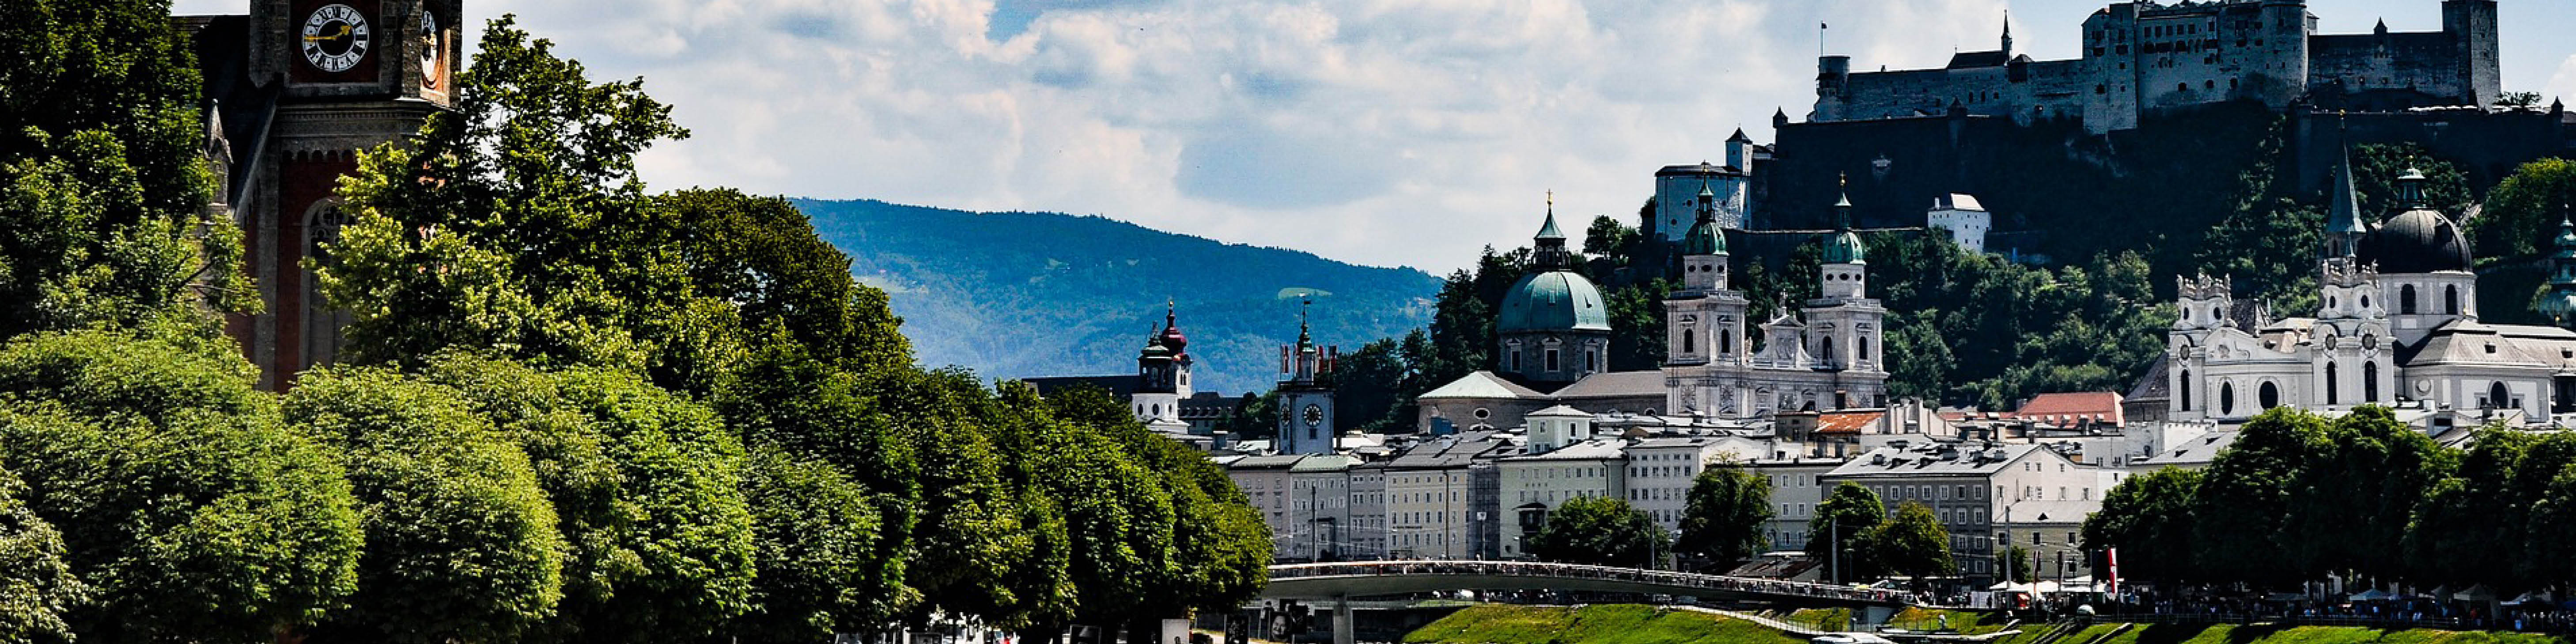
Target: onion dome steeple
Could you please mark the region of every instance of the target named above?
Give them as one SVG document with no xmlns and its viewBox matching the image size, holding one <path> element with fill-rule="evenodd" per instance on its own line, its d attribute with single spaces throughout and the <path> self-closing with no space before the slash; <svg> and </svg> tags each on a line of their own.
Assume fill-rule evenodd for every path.
<svg viewBox="0 0 2576 644">
<path fill-rule="evenodd" d="M 1850 212 L 1853 207 L 1847 196 L 1847 176 L 1841 182 L 1844 189 L 1835 205 L 1836 224 L 1835 233 L 1827 237 L 1824 243 L 1822 262 L 1827 263 L 1865 264 L 1866 246 L 1852 229 Z"/>
<path fill-rule="evenodd" d="M 2424 174 L 2410 167 L 2397 180 L 2397 199 L 2407 210 L 2376 227 L 2360 241 L 2357 257 L 2362 262 L 2377 265 L 2381 274 L 2412 274 L 2472 270 L 2469 242 L 2452 218 L 2428 207 L 2423 194 Z"/>
<path fill-rule="evenodd" d="M 1703 187 L 1698 196 L 1697 219 L 1684 238 L 1682 251 L 1684 256 L 1707 255 L 1727 255 L 1723 234 L 1718 229 L 1713 208 L 1716 196 L 1704 180 Z"/>
<path fill-rule="evenodd" d="M 2553 324 L 2563 327 L 2576 328 L 2576 225 L 2572 225 L 2563 211 L 2560 231 L 2555 240 L 2555 251 L 2551 258 L 2551 272 L 2550 287 L 2534 305 L 2535 311 L 2550 318 Z"/>
</svg>

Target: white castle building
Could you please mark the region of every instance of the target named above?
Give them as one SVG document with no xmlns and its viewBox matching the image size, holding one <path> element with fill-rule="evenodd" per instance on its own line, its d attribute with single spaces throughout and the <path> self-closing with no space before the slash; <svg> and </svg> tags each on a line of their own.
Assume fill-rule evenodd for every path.
<svg viewBox="0 0 2576 644">
<path fill-rule="evenodd" d="M 2556 327 L 2480 323 L 2469 243 L 2452 217 L 2426 206 L 2422 194 L 2423 175 L 2411 170 L 2397 180 L 2404 211 L 2372 227 L 2360 219 L 2348 158 L 2337 167 L 2319 284 L 2319 308 L 2312 317 L 2273 318 L 2261 303 L 2235 300 L 2226 278 L 2203 275 L 2181 279 L 2164 373 L 2171 392 L 2167 404 L 2170 419 L 2237 421 L 2281 405 L 2331 412 L 2366 403 L 2389 404 L 2411 401 L 2462 410 L 2518 411 L 2528 419 L 2576 409 L 2576 332 Z M 2561 231 L 2553 281 L 2557 289 L 2539 308 L 2565 324 L 2576 300 L 2576 233 Z"/>
</svg>

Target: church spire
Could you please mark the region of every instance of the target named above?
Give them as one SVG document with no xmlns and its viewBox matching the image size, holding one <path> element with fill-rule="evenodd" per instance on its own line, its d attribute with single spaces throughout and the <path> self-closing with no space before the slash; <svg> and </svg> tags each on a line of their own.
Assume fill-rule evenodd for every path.
<svg viewBox="0 0 2576 644">
<path fill-rule="evenodd" d="M 1539 270 L 1556 270 L 1568 266 L 1566 244 L 1566 238 L 1559 228 L 1553 216 L 1553 197 L 1552 190 L 1547 193 L 1547 207 L 1546 216 L 1542 227 L 1534 237 L 1534 260 Z"/>
<path fill-rule="evenodd" d="M 2331 257 L 2351 257 L 2356 255 L 2359 240 L 2369 232 L 2361 219 L 2358 209 L 2358 198 L 2351 165 L 2348 137 L 2338 137 L 2344 139 L 2339 144 L 2338 160 L 2335 168 L 2328 225 L 2326 232 L 2326 256 Z M 2339 134 L 2343 130 L 2339 124 Z"/>
<path fill-rule="evenodd" d="M 2003 26 L 2001 38 L 2001 52 L 2008 61 L 2011 57 L 2013 48 L 2013 39 L 2010 30 L 2010 19 L 2009 12 L 2007 8 L 2003 14 Z"/>
</svg>

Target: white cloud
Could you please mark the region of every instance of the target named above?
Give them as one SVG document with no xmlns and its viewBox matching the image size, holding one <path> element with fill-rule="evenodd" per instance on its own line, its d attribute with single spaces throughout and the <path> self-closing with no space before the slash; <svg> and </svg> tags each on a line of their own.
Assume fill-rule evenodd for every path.
<svg viewBox="0 0 2576 644">
<path fill-rule="evenodd" d="M 2576 55 L 2570 55 L 2558 65 L 2555 72 L 2541 92 L 2544 101 L 2576 97 Z"/>
</svg>

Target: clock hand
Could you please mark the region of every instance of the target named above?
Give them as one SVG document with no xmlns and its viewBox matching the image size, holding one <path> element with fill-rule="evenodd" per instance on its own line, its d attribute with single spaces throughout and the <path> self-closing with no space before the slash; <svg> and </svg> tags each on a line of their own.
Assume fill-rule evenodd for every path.
<svg viewBox="0 0 2576 644">
<path fill-rule="evenodd" d="M 335 34 L 325 35 L 311 35 L 303 36 L 303 40 L 307 42 L 311 42 L 335 40 L 350 36 L 353 28 L 349 25 L 343 24 L 339 32 Z"/>
</svg>

